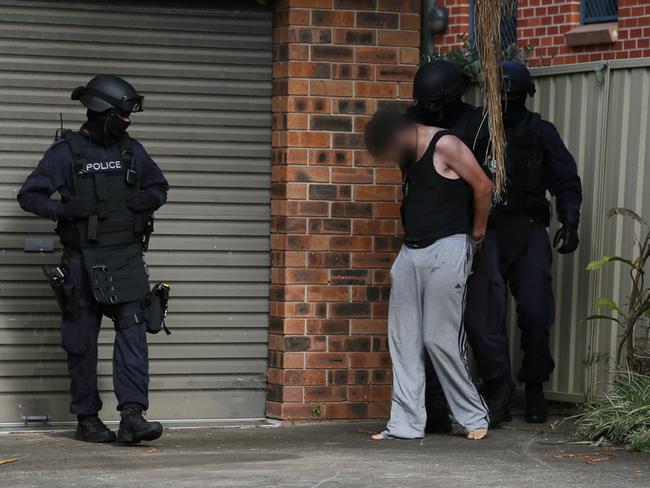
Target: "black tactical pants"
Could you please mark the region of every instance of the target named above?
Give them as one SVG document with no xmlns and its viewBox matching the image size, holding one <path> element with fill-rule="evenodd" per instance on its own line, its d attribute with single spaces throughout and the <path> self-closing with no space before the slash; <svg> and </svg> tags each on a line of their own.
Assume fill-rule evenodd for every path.
<svg viewBox="0 0 650 488">
<path fill-rule="evenodd" d="M 67 354 L 69 372 L 71 379 L 71 412 L 75 414 L 90 415 L 97 413 L 102 407 L 97 381 L 98 339 L 103 315 L 110 316 L 118 309 L 124 315 L 140 311 L 140 302 L 109 306 L 104 306 L 95 301 L 91 293 L 90 285 L 81 255 L 74 253 L 66 253 L 63 263 L 68 270 L 68 282 L 74 287 L 73 302 L 63 314 L 61 334 L 63 348 Z M 148 407 L 148 385 L 149 381 L 148 366 L 147 323 L 142 323 L 116 331 L 113 352 L 113 384 L 118 403 L 118 411 L 126 404 L 139 404 L 145 411 Z"/>
<path fill-rule="evenodd" d="M 518 327 L 521 333 L 522 363 L 517 377 L 519 381 L 531 384 L 538 384 L 549 380 L 554 367 L 549 341 L 550 329 L 554 320 L 554 300 L 552 286 L 552 253 L 548 233 L 544 225 L 532 222 L 515 256 L 503 256 L 504 249 L 499 249 L 494 232 L 490 232 L 484 244 L 476 270 L 468 282 L 468 294 L 465 323 L 469 340 L 476 357 L 479 375 L 485 380 L 494 380 L 510 375 L 510 359 L 506 325 L 507 299 L 506 287 L 508 285 L 515 301 Z"/>
<path fill-rule="evenodd" d="M 478 375 L 485 381 L 511 377 L 511 368 L 506 319 L 508 301 L 507 290 L 508 284 L 515 301 L 518 326 L 521 332 L 522 364 L 517 376 L 518 381 L 530 384 L 539 384 L 549 380 L 555 366 L 552 356 L 549 339 L 555 313 L 552 286 L 552 255 L 548 232 L 543 224 L 533 223 L 528 231 L 525 242 L 520 252 L 508 260 L 510 266 L 502 270 L 498 244 L 495 231 L 489 231 L 480 251 L 477 255 L 477 266 L 467 282 L 467 300 L 465 314 L 465 329 L 476 360 Z M 433 414 L 445 404 L 441 388 L 428 360 L 426 370 L 427 377 L 426 396 L 427 411 Z"/>
</svg>

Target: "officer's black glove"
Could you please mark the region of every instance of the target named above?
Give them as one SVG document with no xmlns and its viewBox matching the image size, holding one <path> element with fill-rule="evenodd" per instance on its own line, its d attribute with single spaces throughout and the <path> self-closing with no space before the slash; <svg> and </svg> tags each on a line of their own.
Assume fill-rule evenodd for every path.
<svg viewBox="0 0 650 488">
<path fill-rule="evenodd" d="M 57 210 L 57 217 L 61 219 L 75 219 L 87 217 L 97 214 L 97 205 L 92 202 L 85 201 L 79 198 L 73 197 L 66 201 L 65 203 L 61 203 Z"/>
<path fill-rule="evenodd" d="M 572 223 L 566 223 L 556 232 L 553 243 L 560 254 L 568 254 L 573 253 L 577 248 L 579 244 L 578 226 Z"/>
<path fill-rule="evenodd" d="M 138 191 L 130 195 L 127 200 L 127 206 L 132 210 L 138 212 L 156 210 L 160 205 L 160 199 L 157 195 L 149 191 Z"/>
</svg>

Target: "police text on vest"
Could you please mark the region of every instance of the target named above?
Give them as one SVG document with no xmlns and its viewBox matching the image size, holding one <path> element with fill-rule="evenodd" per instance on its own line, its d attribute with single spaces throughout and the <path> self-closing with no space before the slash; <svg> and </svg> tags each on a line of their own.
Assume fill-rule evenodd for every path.
<svg viewBox="0 0 650 488">
<path fill-rule="evenodd" d="M 99 172 L 115 170 L 122 170 L 122 164 L 120 160 L 116 161 L 94 162 L 87 163 L 85 168 L 86 172 Z"/>
</svg>

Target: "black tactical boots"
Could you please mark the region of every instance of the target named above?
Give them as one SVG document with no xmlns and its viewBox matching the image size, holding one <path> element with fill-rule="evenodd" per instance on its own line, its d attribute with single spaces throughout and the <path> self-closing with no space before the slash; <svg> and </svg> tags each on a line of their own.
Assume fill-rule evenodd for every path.
<svg viewBox="0 0 650 488">
<path fill-rule="evenodd" d="M 86 442 L 97 443 L 107 443 L 114 442 L 116 438 L 115 433 L 110 430 L 101 420 L 97 415 L 91 416 L 84 416 L 78 415 L 78 423 L 75 435 L 75 439 Z"/>
<path fill-rule="evenodd" d="M 510 411 L 512 399 L 514 392 L 514 386 L 509 377 L 505 378 L 484 382 L 479 389 L 480 394 L 482 395 L 487 405 L 489 412 L 491 428 L 498 428 L 502 421 L 511 421 L 511 413 Z"/>
<path fill-rule="evenodd" d="M 117 437 L 117 442 L 126 444 L 137 443 L 141 441 L 151 441 L 157 439 L 162 435 L 163 429 L 162 425 L 158 422 L 150 422 L 144 419 L 142 408 L 136 405 L 126 405 L 121 412 L 121 420 Z"/>
<path fill-rule="evenodd" d="M 543 392 L 543 384 L 529 385 L 527 383 L 525 391 L 525 421 L 531 423 L 545 423 L 548 415 L 547 407 Z"/>
</svg>

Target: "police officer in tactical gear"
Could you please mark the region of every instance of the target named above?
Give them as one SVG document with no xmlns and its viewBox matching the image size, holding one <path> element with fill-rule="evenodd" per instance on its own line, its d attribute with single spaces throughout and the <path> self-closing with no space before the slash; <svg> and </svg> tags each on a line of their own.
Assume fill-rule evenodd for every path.
<svg viewBox="0 0 650 488">
<path fill-rule="evenodd" d="M 18 195 L 18 201 L 24 210 L 57 222 L 57 231 L 64 248 L 60 271 L 62 318 L 62 345 L 67 354 L 69 372 L 71 377 L 71 412 L 78 416 L 76 439 L 89 442 L 112 442 L 117 438 L 97 416 L 102 407 L 97 384 L 98 336 L 103 315 L 113 319 L 116 332 L 113 359 L 113 383 L 121 417 L 117 442 L 130 443 L 157 439 L 162 433 L 161 423 L 145 421 L 142 413 L 148 409 L 148 362 L 146 298 L 149 292 L 148 273 L 143 258 L 143 251 L 152 228 L 153 213 L 166 202 L 168 184 L 160 170 L 139 142 L 127 135 L 131 113 L 142 111 L 143 98 L 127 81 L 115 76 L 96 76 L 86 85 L 73 90 L 71 99 L 80 101 L 87 109 L 87 119 L 78 132 L 63 130 L 60 138 L 48 149 L 37 167 L 28 177 Z M 50 198 L 55 192 L 61 196 L 60 202 Z"/>
<path fill-rule="evenodd" d="M 554 126 L 526 108 L 526 98 L 535 94 L 535 87 L 527 67 L 515 62 L 506 62 L 502 64 L 503 80 L 503 114 L 506 142 L 506 186 L 500 202 L 494 207 L 475 273 L 469 281 L 465 325 L 477 360 L 479 373 L 485 381 L 481 391 L 488 405 L 493 421 L 509 420 L 509 407 L 514 387 L 512 383 L 506 325 L 507 289 L 508 284 L 516 303 L 517 319 L 524 356 L 517 380 L 525 383 L 525 416 L 528 423 L 546 422 L 547 412 L 542 386 L 550 378 L 554 365 L 549 343 L 549 330 L 554 320 L 554 303 L 551 278 L 552 259 L 551 246 L 547 230 L 551 217 L 550 204 L 546 196 L 548 190 L 555 197 L 557 218 L 562 226 L 553 239 L 560 254 L 572 253 L 578 247 L 578 228 L 582 198 L 581 182 L 577 172 L 576 162 L 565 146 Z"/>
<path fill-rule="evenodd" d="M 484 164 L 488 147 L 489 135 L 487 122 L 482 110 L 463 102 L 462 98 L 470 84 L 470 79 L 452 63 L 446 60 L 435 60 L 424 64 L 418 69 L 413 82 L 413 96 L 416 104 L 408 109 L 406 114 L 409 119 L 418 123 L 448 129 L 471 149 L 479 163 Z M 426 379 L 426 400 L 427 416 L 426 433 L 443 433 L 450 432 L 452 428 L 449 418 L 447 402 L 429 357 L 425 353 Z"/>
<path fill-rule="evenodd" d="M 470 148 L 479 162 L 483 163 L 487 152 L 489 135 L 487 121 L 482 110 L 462 101 L 462 98 L 470 84 L 470 78 L 464 74 L 452 63 L 446 60 L 435 60 L 424 64 L 417 70 L 413 83 L 413 97 L 416 105 L 409 108 L 406 113 L 409 118 L 417 123 L 444 128 L 450 130 Z"/>
</svg>

